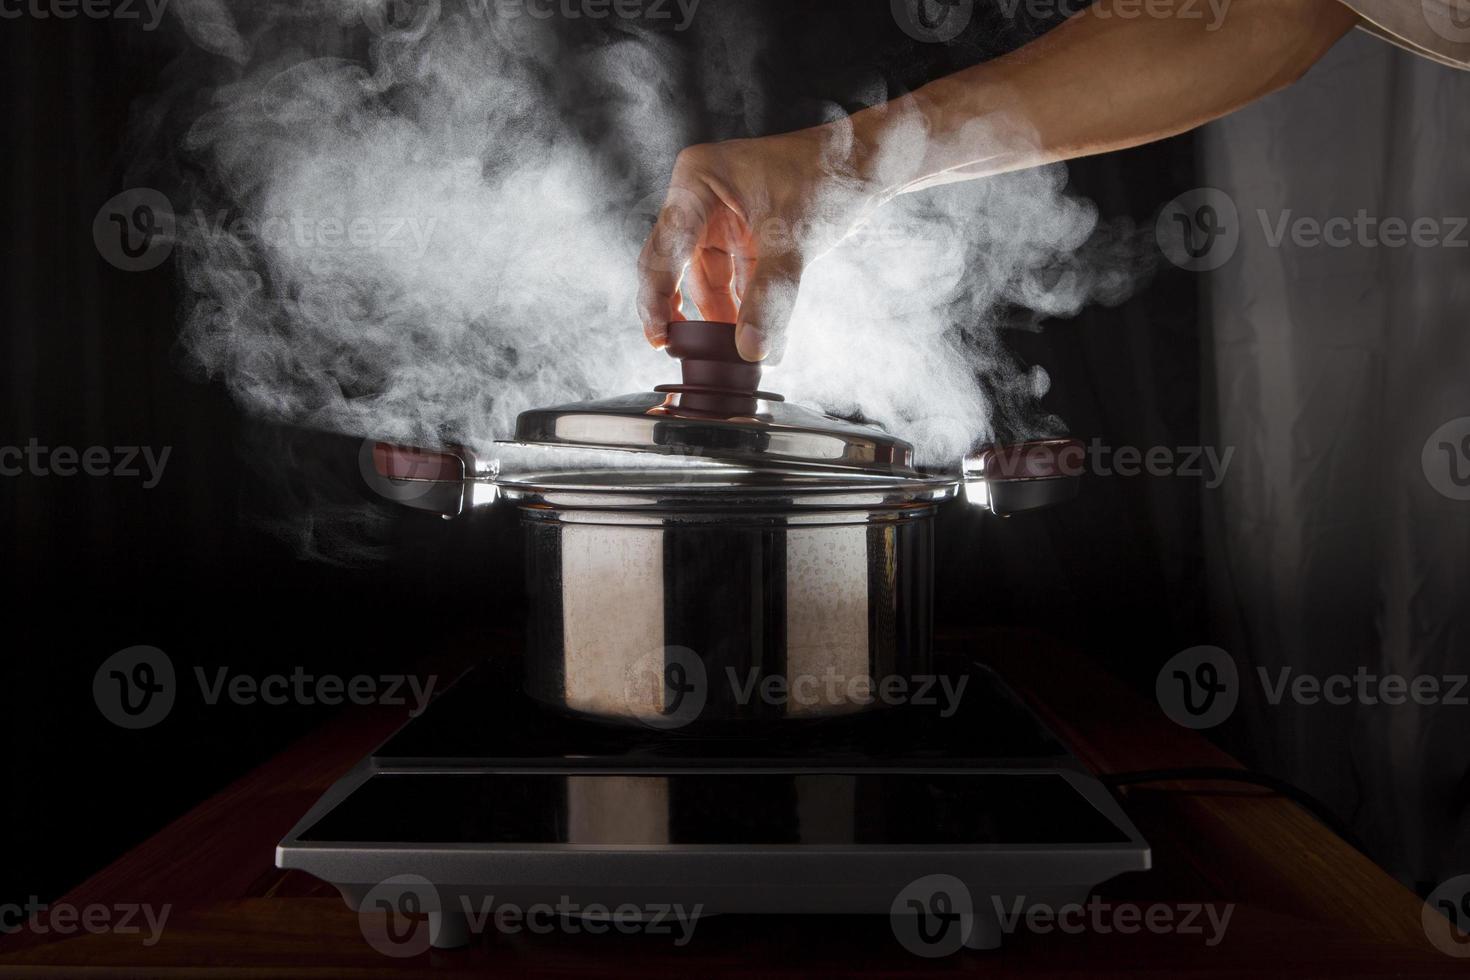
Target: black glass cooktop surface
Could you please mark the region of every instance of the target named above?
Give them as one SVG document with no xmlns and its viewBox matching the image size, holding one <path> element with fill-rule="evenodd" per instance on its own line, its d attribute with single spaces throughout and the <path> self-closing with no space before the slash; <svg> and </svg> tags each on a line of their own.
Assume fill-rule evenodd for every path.
<svg viewBox="0 0 1470 980">
<path fill-rule="evenodd" d="M 1085 894 L 1098 881 L 1149 867 L 1149 849 L 1110 795 L 992 672 L 972 661 L 939 662 L 933 669 L 969 679 L 960 698 L 934 704 L 905 704 L 842 719 L 697 732 L 595 723 L 537 704 L 522 691 L 515 658 L 498 658 L 469 671 L 365 761 L 335 783 L 277 848 L 278 866 L 303 870 L 337 885 L 354 908 L 368 882 L 384 885 L 416 876 L 449 903 L 557 901 L 696 904 L 707 911 L 744 913 L 847 912 L 886 914 L 919 873 L 944 873 L 993 895 Z M 445 918 L 439 945 L 452 945 L 472 927 Z"/>
<path fill-rule="evenodd" d="M 722 734 L 656 729 L 635 724 L 608 724 L 585 720 L 541 705 L 522 693 L 518 659 L 502 656 L 471 669 L 372 755 L 380 768 L 421 767 L 528 768 L 605 767 L 612 764 L 629 769 L 687 765 L 751 768 L 819 763 L 828 768 L 890 767 L 901 764 L 967 768 L 1031 763 L 1039 767 L 1069 759 L 1067 751 L 990 669 L 965 659 L 939 660 L 933 674 L 950 679 L 950 697 L 936 688 L 931 703 L 909 703 L 842 718 L 759 724 Z"/>
<path fill-rule="evenodd" d="M 467 772 L 379 772 L 299 837 L 302 842 L 432 844 L 588 844 L 605 846 L 672 845 L 851 845 L 926 846 L 1120 843 L 1129 838 L 1057 773 L 863 772 L 859 773 L 685 772 L 662 774 Z"/>
</svg>

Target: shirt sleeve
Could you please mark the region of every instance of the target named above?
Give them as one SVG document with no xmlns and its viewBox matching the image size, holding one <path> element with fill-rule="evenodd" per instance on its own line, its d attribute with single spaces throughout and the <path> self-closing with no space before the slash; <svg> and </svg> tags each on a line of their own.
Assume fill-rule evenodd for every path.
<svg viewBox="0 0 1470 980">
<path fill-rule="evenodd" d="M 1470 69 L 1470 0 L 1339 0 L 1361 16 L 1363 29 L 1418 54 L 1455 68 Z"/>
</svg>

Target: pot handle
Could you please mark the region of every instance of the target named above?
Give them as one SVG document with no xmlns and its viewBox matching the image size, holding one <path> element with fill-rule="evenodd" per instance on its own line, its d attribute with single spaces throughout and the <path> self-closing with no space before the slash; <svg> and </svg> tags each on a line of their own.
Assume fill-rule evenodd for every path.
<svg viewBox="0 0 1470 980">
<path fill-rule="evenodd" d="M 455 517 L 479 502 L 472 493 L 479 484 L 473 479 L 476 469 L 474 455 L 467 449 L 456 445 L 437 450 L 370 440 L 364 441 L 359 460 L 360 469 L 366 483 L 379 496 L 404 506 L 436 513 L 445 518 Z"/>
<path fill-rule="evenodd" d="M 1085 446 L 1080 442 L 1069 437 L 1029 441 L 1002 446 L 989 446 L 964 461 L 963 468 L 966 497 L 973 504 L 985 507 L 1000 516 L 1047 507 L 1073 499 L 1077 495 L 1085 460 Z"/>
</svg>

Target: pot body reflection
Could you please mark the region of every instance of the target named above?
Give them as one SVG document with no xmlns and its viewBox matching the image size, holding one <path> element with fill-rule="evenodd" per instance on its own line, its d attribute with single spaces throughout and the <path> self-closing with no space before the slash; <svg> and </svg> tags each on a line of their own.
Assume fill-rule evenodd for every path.
<svg viewBox="0 0 1470 980">
<path fill-rule="evenodd" d="M 662 775 L 615 775 L 565 776 L 566 843 L 623 847 L 685 843 L 693 827 L 701 838 L 722 837 L 786 844 L 837 845 L 859 843 L 859 778 L 852 774 L 803 774 L 799 778 L 775 777 L 766 780 L 758 822 L 740 804 L 751 799 L 741 790 L 719 781 L 674 780 Z M 870 808 L 879 801 L 867 800 Z"/>
<path fill-rule="evenodd" d="M 930 666 L 932 619 L 933 505 L 846 511 L 741 513 L 709 512 L 658 513 L 526 508 L 522 511 L 530 607 L 526 674 L 529 693 L 542 702 L 597 719 L 677 729 L 759 720 L 792 720 L 850 714 L 882 706 L 877 685 L 885 678 L 926 673 Z"/>
</svg>

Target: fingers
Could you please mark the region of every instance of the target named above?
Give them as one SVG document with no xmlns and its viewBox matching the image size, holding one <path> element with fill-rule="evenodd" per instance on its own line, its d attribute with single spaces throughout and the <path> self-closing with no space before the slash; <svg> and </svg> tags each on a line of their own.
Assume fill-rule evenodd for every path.
<svg viewBox="0 0 1470 980">
<path fill-rule="evenodd" d="M 799 256 L 793 251 L 760 258 L 751 272 L 745 289 L 737 323 L 736 342 L 739 353 L 746 361 L 765 361 L 772 364 L 778 363 L 783 353 L 790 317 L 796 301 L 803 264 Z"/>
<path fill-rule="evenodd" d="M 681 310 L 683 296 L 681 290 L 676 288 L 673 294 L 667 301 L 665 314 L 655 318 L 645 315 L 641 315 L 645 338 L 654 349 L 661 350 L 667 345 L 667 332 L 669 322 L 686 319 Z"/>
<path fill-rule="evenodd" d="M 666 343 L 667 325 L 672 320 L 679 319 L 680 282 L 692 257 L 714 202 L 702 200 L 700 193 L 676 186 L 671 188 L 639 257 L 639 290 L 637 304 L 645 335 L 653 346 L 661 348 Z"/>
<path fill-rule="evenodd" d="M 734 263 L 730 254 L 720 249 L 708 247 L 698 247 L 685 278 L 685 288 L 704 319 L 719 322 L 734 322 L 737 315 L 737 305 L 732 283 Z"/>
<path fill-rule="evenodd" d="M 754 271 L 756 261 L 753 256 L 737 255 L 734 259 L 734 269 L 733 273 L 734 289 L 738 302 L 743 303 Z"/>
</svg>

